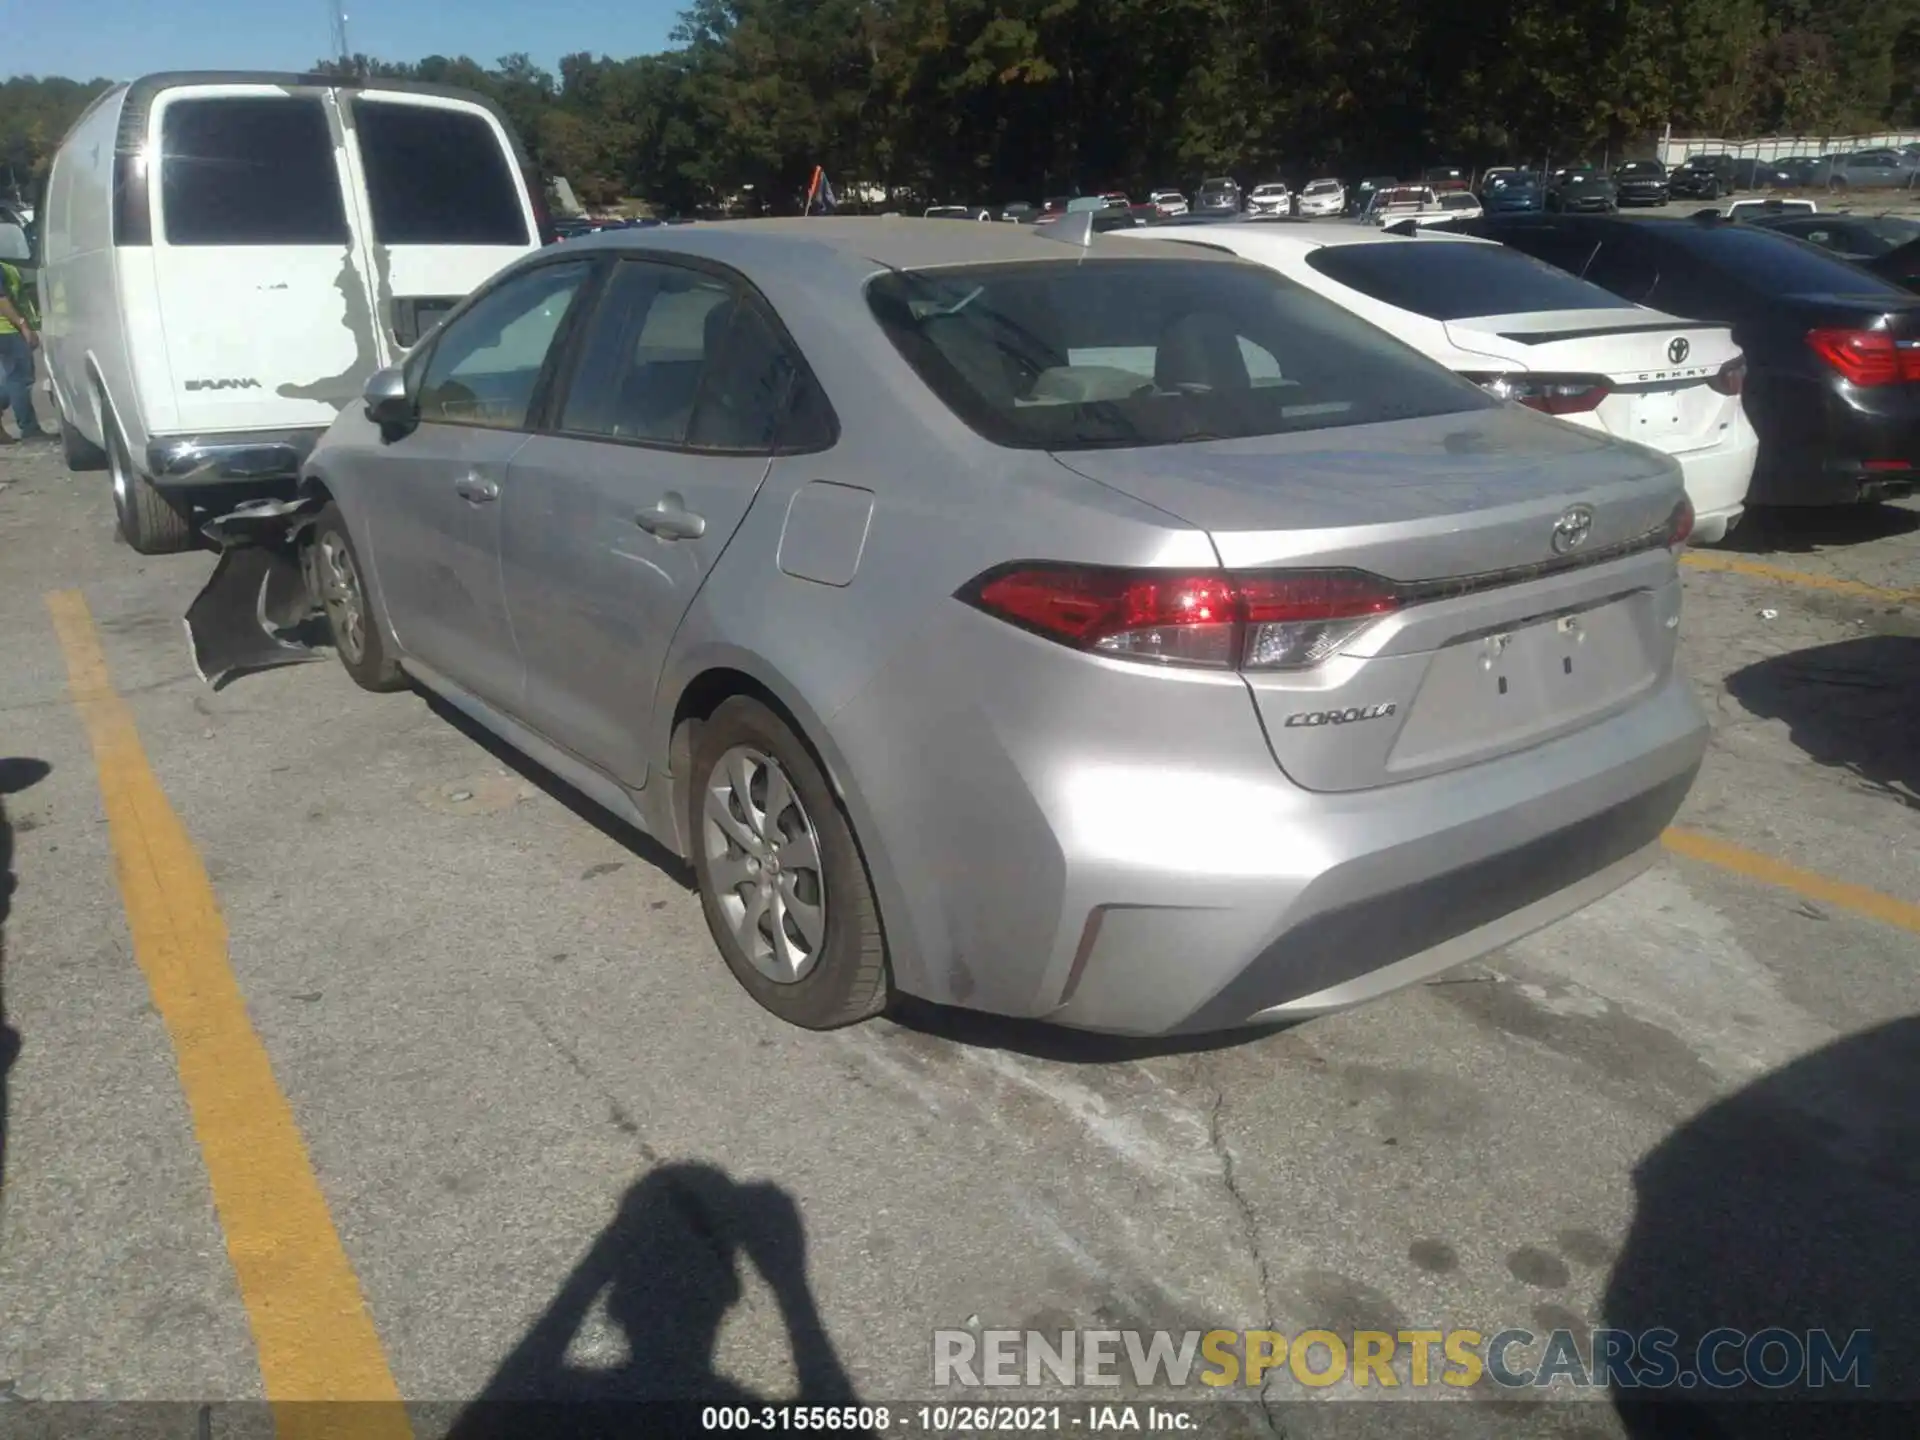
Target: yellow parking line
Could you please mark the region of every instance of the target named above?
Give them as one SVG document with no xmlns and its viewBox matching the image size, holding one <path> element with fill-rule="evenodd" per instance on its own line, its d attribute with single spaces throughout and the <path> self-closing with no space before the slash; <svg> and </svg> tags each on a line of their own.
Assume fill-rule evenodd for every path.
<svg viewBox="0 0 1920 1440">
<path fill-rule="evenodd" d="M 1920 603 L 1920 591 L 1895 589 L 1785 568 L 1711 552 L 1688 550 L 1681 557 L 1682 563 L 1699 569 L 1734 573 L 1750 577 L 1898 604 Z"/>
<path fill-rule="evenodd" d="M 198 852 L 148 764 L 131 709 L 114 689 L 89 609 L 78 590 L 51 593 L 46 600 L 67 665 L 70 691 L 92 746 L 117 875 L 135 955 L 169 1036 L 255 1344 L 264 1386 L 280 1437 L 369 1436 L 406 1440 L 412 1431 L 358 1282 L 332 1221 L 305 1146 L 229 964 L 225 923 Z M 314 1405 L 326 1401 L 387 1402 L 373 1405 Z"/>
<path fill-rule="evenodd" d="M 1701 833 L 1676 827 L 1667 829 L 1663 837 L 1664 845 L 1675 854 L 1701 861 L 1757 881 L 1781 887 L 1815 901 L 1920 935 L 1920 906 L 1869 889 L 1810 872 Z"/>
</svg>

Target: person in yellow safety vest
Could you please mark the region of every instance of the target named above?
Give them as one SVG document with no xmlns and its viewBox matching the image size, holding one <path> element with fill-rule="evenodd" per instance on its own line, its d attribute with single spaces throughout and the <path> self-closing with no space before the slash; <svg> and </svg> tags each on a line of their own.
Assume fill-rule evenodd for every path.
<svg viewBox="0 0 1920 1440">
<path fill-rule="evenodd" d="M 32 397 L 35 369 L 34 352 L 39 343 L 36 310 L 18 267 L 0 260 L 0 408 L 12 408 L 20 441 L 35 442 L 54 438 L 38 424 Z M 13 443 L 1 427 L 0 443 Z"/>
</svg>

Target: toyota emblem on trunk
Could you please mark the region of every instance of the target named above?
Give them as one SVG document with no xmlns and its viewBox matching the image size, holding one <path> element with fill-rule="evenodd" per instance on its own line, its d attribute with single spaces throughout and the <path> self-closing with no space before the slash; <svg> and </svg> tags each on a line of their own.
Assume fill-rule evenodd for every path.
<svg viewBox="0 0 1920 1440">
<path fill-rule="evenodd" d="M 1551 549 L 1558 554 L 1567 554 L 1581 547 L 1588 539 L 1593 523 L 1593 513 L 1589 507 L 1577 504 L 1565 511 L 1554 524 L 1551 539 Z"/>
<path fill-rule="evenodd" d="M 1682 336 L 1673 340 L 1668 347 L 1667 352 L 1670 362 L 1677 365 L 1684 362 L 1690 353 L 1690 342 Z"/>
</svg>

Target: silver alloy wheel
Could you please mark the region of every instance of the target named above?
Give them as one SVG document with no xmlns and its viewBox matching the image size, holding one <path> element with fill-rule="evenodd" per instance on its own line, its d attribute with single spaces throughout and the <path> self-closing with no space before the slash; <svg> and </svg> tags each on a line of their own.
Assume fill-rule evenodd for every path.
<svg viewBox="0 0 1920 1440">
<path fill-rule="evenodd" d="M 130 485 L 124 447 L 118 436 L 110 432 L 106 434 L 110 478 L 116 517 L 120 521 L 123 532 L 130 501 Z M 108 426 L 113 423 L 108 416 Z"/>
<path fill-rule="evenodd" d="M 336 647 L 348 664 L 359 664 L 365 653 L 366 605 L 352 555 L 339 532 L 329 530 L 319 537 L 317 573 L 323 605 L 327 613 Z"/>
<path fill-rule="evenodd" d="M 826 902 L 824 876 L 817 833 L 797 793 L 778 761 L 758 748 L 742 745 L 727 749 L 710 774 L 702 808 L 702 833 L 709 877 L 733 937 L 757 971 L 776 983 L 791 984 L 803 979 L 817 963 L 825 938 Z"/>
</svg>

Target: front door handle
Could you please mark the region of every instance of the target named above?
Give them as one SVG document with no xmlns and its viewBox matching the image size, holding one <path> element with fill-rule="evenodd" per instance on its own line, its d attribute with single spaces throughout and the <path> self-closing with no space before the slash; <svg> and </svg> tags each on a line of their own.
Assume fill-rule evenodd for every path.
<svg viewBox="0 0 1920 1440">
<path fill-rule="evenodd" d="M 500 493 L 498 484 L 475 474 L 468 474 L 455 483 L 455 492 L 464 499 L 476 504 L 496 501 Z"/>
<path fill-rule="evenodd" d="M 677 495 L 670 494 L 654 507 L 640 512 L 633 518 L 641 528 L 661 538 L 672 540 L 700 538 L 705 533 L 706 523 L 704 518 L 685 509 Z"/>
</svg>

